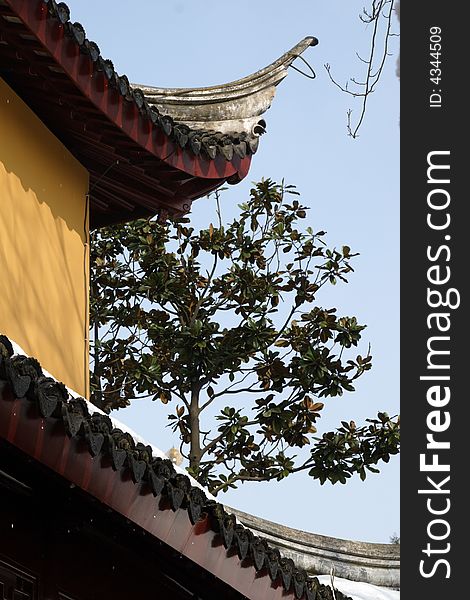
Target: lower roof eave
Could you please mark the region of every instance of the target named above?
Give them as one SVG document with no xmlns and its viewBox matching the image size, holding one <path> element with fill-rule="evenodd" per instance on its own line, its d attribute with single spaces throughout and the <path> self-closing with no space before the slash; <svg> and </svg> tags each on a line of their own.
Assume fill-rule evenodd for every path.
<svg viewBox="0 0 470 600">
<path fill-rule="evenodd" d="M 263 539 L 252 534 L 219 504 L 208 498 L 201 489 L 192 486 L 188 476 L 176 473 L 170 461 L 153 456 L 151 447 L 134 441 L 130 435 L 113 427 L 108 417 L 98 414 L 90 415 L 85 400 L 72 398 L 64 385 L 45 375 L 36 360 L 22 356 L 15 356 L 11 342 L 4 336 L 0 336 L 0 437 L 119 514 L 169 546 L 238 592 L 243 597 L 253 600 L 301 599 L 310 600 L 331 600 L 331 589 L 308 577 L 306 571 L 297 568 L 291 558 L 283 556 Z M 337 592 L 335 600 L 347 600 L 347 596 Z"/>
</svg>

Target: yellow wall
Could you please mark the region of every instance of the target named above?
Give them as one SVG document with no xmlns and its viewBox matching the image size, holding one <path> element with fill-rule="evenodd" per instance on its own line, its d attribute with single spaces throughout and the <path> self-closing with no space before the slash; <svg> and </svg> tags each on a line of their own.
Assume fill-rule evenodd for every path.
<svg viewBox="0 0 470 600">
<path fill-rule="evenodd" d="M 43 367 L 56 378 L 82 395 L 88 395 L 88 346 L 85 340 L 88 336 L 88 289 L 89 269 L 87 237 L 88 221 L 86 195 L 88 191 L 88 172 L 0 77 L 0 331 L 21 346 L 26 353 L 38 359 Z"/>
</svg>

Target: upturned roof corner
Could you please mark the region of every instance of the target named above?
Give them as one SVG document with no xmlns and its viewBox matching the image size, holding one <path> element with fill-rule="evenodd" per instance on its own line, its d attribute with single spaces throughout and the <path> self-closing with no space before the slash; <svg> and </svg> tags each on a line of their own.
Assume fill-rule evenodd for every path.
<svg viewBox="0 0 470 600">
<path fill-rule="evenodd" d="M 296 58 L 300 57 L 308 48 L 317 45 L 319 40 L 309 35 L 269 65 L 241 79 L 215 86 L 194 88 L 162 88 L 144 85 L 132 84 L 132 87 L 140 89 L 149 105 L 157 109 L 161 114 L 168 115 L 176 122 L 184 124 L 193 129 L 203 130 L 210 133 L 224 135 L 236 138 L 243 132 L 252 140 L 257 138 L 266 131 L 266 121 L 260 118 L 270 107 L 275 94 L 276 86 L 288 75 L 288 69 Z"/>
</svg>

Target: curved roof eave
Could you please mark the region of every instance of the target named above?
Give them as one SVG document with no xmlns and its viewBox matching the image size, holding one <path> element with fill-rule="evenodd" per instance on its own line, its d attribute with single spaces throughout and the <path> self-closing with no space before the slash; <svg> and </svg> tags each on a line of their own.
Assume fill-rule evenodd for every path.
<svg viewBox="0 0 470 600">
<path fill-rule="evenodd" d="M 246 176 L 249 165 L 247 160 L 257 149 L 260 130 L 247 129 L 243 120 L 259 116 L 269 108 L 275 88 L 286 75 L 290 64 L 309 47 L 318 43 L 315 37 L 307 37 L 270 65 L 244 78 L 219 86 L 189 89 L 172 89 L 131 86 L 126 75 L 120 75 L 115 71 L 112 61 L 103 58 L 96 43 L 87 39 L 83 25 L 70 21 L 70 11 L 65 3 L 52 0 L 36 0 L 26 3 L 18 0 L 5 1 L 38 38 L 68 75 L 73 79 L 84 95 L 131 138 L 148 151 L 171 166 L 201 178 L 227 178 L 236 174 L 241 178 Z M 241 129 L 230 129 L 223 124 L 226 119 L 241 124 Z M 183 106 L 187 106 L 193 117 L 179 116 Z M 233 152 L 223 152 L 223 146 L 233 145 Z M 228 137 L 214 135 L 228 133 Z M 154 135 L 156 130 L 164 135 Z"/>
<path fill-rule="evenodd" d="M 312 600 L 329 600 L 332 590 L 310 577 L 289 558 L 237 522 L 235 516 L 227 512 L 222 505 L 208 498 L 201 489 L 193 486 L 187 476 L 175 472 L 172 462 L 153 455 L 152 448 L 136 441 L 127 433 L 115 428 L 109 418 L 98 413 L 90 414 L 85 400 L 71 397 L 63 384 L 45 376 L 40 365 L 35 359 L 15 354 L 12 344 L 6 336 L 0 335 L 0 437 L 61 476 L 127 519 L 186 556 L 251 600 L 271 599 Z M 337 600 L 352 600 L 339 592 Z"/>
<path fill-rule="evenodd" d="M 81 24 L 72 22 L 67 4 L 53 0 L 2 0 L 0 7 L 0 61 L 7 67 L 9 84 L 29 105 L 52 131 L 90 172 L 91 226 L 95 227 L 151 215 L 161 211 L 177 215 L 188 212 L 194 199 L 204 196 L 226 182 L 237 183 L 247 175 L 265 123 L 259 116 L 270 106 L 275 86 L 285 77 L 287 66 L 308 47 L 316 43 L 315 38 L 307 38 L 265 69 L 231 84 L 189 91 L 187 98 L 195 110 L 195 119 L 181 118 L 168 104 L 159 109 L 152 104 L 151 93 L 131 86 L 127 77 L 116 73 L 112 61 L 103 58 L 96 43 L 88 40 Z M 218 108 L 211 100 L 219 97 Z"/>
</svg>

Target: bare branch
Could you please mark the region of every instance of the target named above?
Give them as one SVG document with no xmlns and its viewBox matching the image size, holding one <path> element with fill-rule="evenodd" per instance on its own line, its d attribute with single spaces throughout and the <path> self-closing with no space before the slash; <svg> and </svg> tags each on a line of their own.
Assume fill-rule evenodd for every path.
<svg viewBox="0 0 470 600">
<path fill-rule="evenodd" d="M 358 138 L 358 133 L 366 115 L 367 103 L 381 77 L 386 60 L 389 55 L 388 47 L 390 37 L 397 35 L 391 32 L 394 0 L 373 0 L 369 10 L 365 7 L 359 17 L 364 24 L 373 24 L 370 49 L 368 58 L 364 59 L 356 51 L 356 56 L 362 63 L 367 65 L 365 80 L 361 82 L 355 78 L 350 78 L 351 82 L 360 89 L 350 89 L 347 82 L 344 86 L 336 81 L 331 72 L 331 67 L 328 63 L 324 65 L 328 75 L 333 84 L 343 92 L 355 98 L 361 98 L 361 106 L 357 123 L 352 124 L 352 109 L 347 110 L 347 133 L 354 139 Z M 385 30 L 381 35 L 381 28 L 384 21 Z"/>
</svg>

